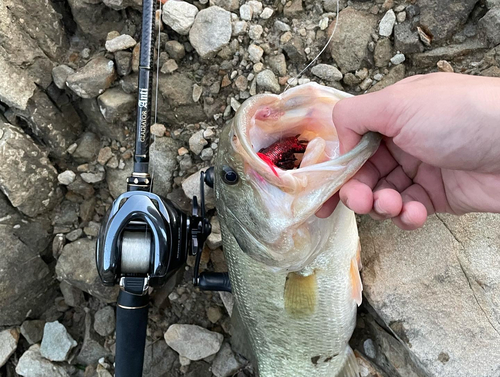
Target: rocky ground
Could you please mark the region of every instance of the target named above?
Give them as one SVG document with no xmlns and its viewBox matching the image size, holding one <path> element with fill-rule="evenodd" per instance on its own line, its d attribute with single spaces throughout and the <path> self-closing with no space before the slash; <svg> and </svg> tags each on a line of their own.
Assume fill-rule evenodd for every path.
<svg viewBox="0 0 500 377">
<path fill-rule="evenodd" d="M 0 376 L 110 376 L 113 372 L 114 336 L 114 303 L 118 290 L 101 286 L 94 266 L 94 247 L 99 225 L 113 199 L 125 190 L 125 179 L 131 172 L 142 0 L 3 0 L 0 5 L 0 236 L 4 244 L 0 262 Z M 365 301 L 352 342 L 363 366 L 363 376 L 500 377 L 500 281 L 498 217 L 491 215 L 471 215 L 459 219 L 447 216 L 433 217 L 421 232 L 402 233 L 389 224 L 362 219 L 360 229 L 364 253 Z M 297 85 L 293 78 L 323 48 L 335 21 L 336 1 L 201 0 L 192 2 L 167 0 L 157 24 L 161 29 L 158 117 L 153 129 L 152 155 L 155 191 L 189 210 L 191 197 L 196 194 L 199 170 L 209 165 L 217 149 L 218 131 L 245 99 L 262 92 L 281 93 L 287 84 Z M 500 77 L 500 2 L 496 0 L 401 0 L 341 1 L 338 27 L 331 44 L 316 64 L 298 80 L 299 84 L 312 80 L 356 94 L 378 90 L 410 75 L 438 71 Z M 251 365 L 231 350 L 231 295 L 201 292 L 190 284 L 192 260 L 174 283 L 156 292 L 152 300 L 144 376 L 253 376 Z M 222 272 L 226 269 L 215 217 L 214 232 L 203 255 L 203 268 Z M 213 197 L 208 196 L 209 208 L 214 206 Z"/>
</svg>

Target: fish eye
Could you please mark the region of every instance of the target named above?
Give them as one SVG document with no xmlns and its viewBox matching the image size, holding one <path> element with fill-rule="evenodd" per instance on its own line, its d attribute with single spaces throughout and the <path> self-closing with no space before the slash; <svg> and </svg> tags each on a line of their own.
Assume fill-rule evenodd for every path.
<svg viewBox="0 0 500 377">
<path fill-rule="evenodd" d="M 229 185 L 233 185 L 237 183 L 239 179 L 239 177 L 236 171 L 232 168 L 228 166 L 224 166 L 223 165 L 221 175 L 222 173 L 222 178 L 225 183 Z"/>
</svg>

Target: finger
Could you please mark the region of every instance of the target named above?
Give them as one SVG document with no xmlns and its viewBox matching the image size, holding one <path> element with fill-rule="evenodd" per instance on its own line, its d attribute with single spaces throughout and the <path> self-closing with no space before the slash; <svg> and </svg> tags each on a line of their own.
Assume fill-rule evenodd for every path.
<svg viewBox="0 0 500 377">
<path fill-rule="evenodd" d="M 344 185 L 341 189 L 339 193 L 340 199 L 345 205 L 353 211 L 359 214 L 368 214 L 371 210 L 373 206 L 373 195 L 372 188 L 368 185 L 356 179 L 352 179 Z"/>
<path fill-rule="evenodd" d="M 389 173 L 385 178 L 380 179 L 375 188 L 374 191 L 378 191 L 378 190 L 390 188 L 395 190 L 399 193 L 403 192 L 406 189 L 413 184 L 413 181 L 408 177 L 404 171 L 401 166 L 397 166 L 394 170 Z"/>
<path fill-rule="evenodd" d="M 403 208 L 403 201 L 400 193 L 393 189 L 382 189 L 375 192 L 374 193 L 373 211 L 369 214 L 377 220 L 391 218 L 399 216 Z"/>
<path fill-rule="evenodd" d="M 326 218 L 330 216 L 333 212 L 340 201 L 338 192 L 336 194 L 329 198 L 323 205 L 316 213 L 316 216 L 320 218 Z"/>
<path fill-rule="evenodd" d="M 396 217 L 392 218 L 393 223 L 400 228 L 404 230 L 414 230 L 419 228 L 423 226 L 427 218 L 427 212 L 425 207 L 422 203 L 414 201 L 410 201 L 403 204 L 403 208 L 400 215 Z"/>
</svg>

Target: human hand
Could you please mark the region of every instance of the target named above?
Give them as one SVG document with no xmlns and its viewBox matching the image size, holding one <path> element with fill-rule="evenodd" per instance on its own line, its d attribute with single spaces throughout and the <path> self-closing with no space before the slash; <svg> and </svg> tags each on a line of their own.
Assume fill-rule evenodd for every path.
<svg viewBox="0 0 500 377">
<path fill-rule="evenodd" d="M 336 195 L 329 199 L 317 213 L 317 217 L 326 217 L 331 214 L 340 200 L 357 214 L 369 214 L 376 219 L 390 219 L 402 229 L 411 230 L 423 226 L 428 215 L 438 212 L 461 214 L 469 212 L 500 212 L 500 79 L 445 73 L 437 73 L 410 77 L 378 92 L 345 99 L 336 104 L 333 111 L 333 120 L 339 136 L 341 154 L 351 150 L 367 131 L 380 132 L 384 137 L 380 148 L 352 179 L 344 185 Z"/>
</svg>

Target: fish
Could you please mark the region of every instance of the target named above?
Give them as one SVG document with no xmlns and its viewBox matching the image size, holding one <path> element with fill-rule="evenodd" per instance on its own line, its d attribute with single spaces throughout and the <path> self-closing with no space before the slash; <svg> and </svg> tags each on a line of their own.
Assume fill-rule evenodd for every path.
<svg viewBox="0 0 500 377">
<path fill-rule="evenodd" d="M 223 248 L 228 267 L 234 300 L 233 320 L 233 340 L 240 352 L 248 357 L 261 377 L 311 377 L 358 376 L 358 366 L 348 342 L 355 327 L 357 308 L 362 299 L 362 284 L 360 276 L 360 248 L 355 214 L 341 203 L 327 219 L 318 218 L 315 214 L 325 201 L 338 191 L 343 184 L 351 178 L 377 149 L 381 138 L 379 134 L 367 133 L 351 152 L 340 155 L 338 136 L 332 120 L 332 111 L 336 103 L 351 94 L 314 83 L 307 83 L 288 90 L 281 94 L 259 94 L 247 99 L 221 132 L 214 169 L 216 205 L 222 232 Z M 295 163 L 279 166 L 277 159 L 269 157 L 265 152 L 282 148 L 281 143 L 292 143 L 300 153 L 294 155 Z"/>
</svg>

